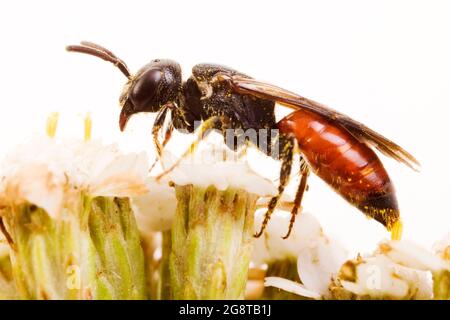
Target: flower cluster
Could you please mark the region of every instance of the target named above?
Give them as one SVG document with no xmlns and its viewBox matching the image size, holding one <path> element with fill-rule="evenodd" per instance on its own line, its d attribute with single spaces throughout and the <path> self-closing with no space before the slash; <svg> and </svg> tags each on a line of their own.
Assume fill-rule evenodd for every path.
<svg viewBox="0 0 450 320">
<path fill-rule="evenodd" d="M 148 190 L 144 179 L 149 168 L 146 154 L 122 154 L 116 145 L 104 145 L 97 141 L 80 141 L 47 137 L 38 137 L 18 146 L 2 161 L 0 187 L 0 219 L 3 235 L 0 261 L 0 295 L 25 299 L 104 299 L 113 298 L 122 299 L 143 298 L 147 295 L 144 283 L 144 263 L 139 234 L 129 202 L 130 197 L 145 194 Z M 47 131 L 51 137 L 55 127 L 50 125 Z"/>
<path fill-rule="evenodd" d="M 298 283 L 292 279 L 269 276 L 265 278 L 265 285 L 269 287 L 276 287 L 303 297 L 320 299 L 448 299 L 450 284 L 449 280 L 450 262 L 448 255 L 450 244 L 448 236 L 436 245 L 435 254 L 407 241 L 385 241 L 381 242 L 375 252 L 366 256 L 359 255 L 353 259 L 348 260 L 348 255 L 338 242 L 325 236 L 318 223 L 306 213 L 302 213 L 299 219 L 301 224 L 308 225 L 303 227 L 302 239 L 294 237 L 285 242 L 277 241 L 280 231 L 268 228 L 264 239 L 259 241 L 256 245 L 258 256 L 258 260 L 262 257 L 264 262 L 271 264 L 281 261 L 287 257 L 295 258 L 297 263 Z M 278 218 L 280 226 L 287 223 L 287 217 L 279 213 Z M 294 234 L 300 231 L 296 229 Z"/>
<path fill-rule="evenodd" d="M 46 137 L 34 138 L 12 150 L 0 165 L 0 299 L 241 299 L 245 298 L 294 299 L 450 299 L 450 234 L 434 246 L 433 252 L 406 241 L 382 241 L 372 253 L 353 255 L 335 238 L 327 234 L 313 214 L 300 210 L 289 238 L 283 239 L 291 219 L 291 213 L 278 209 L 272 214 L 270 222 L 260 238 L 252 237 L 262 224 L 268 200 L 277 193 L 277 184 L 252 170 L 244 150 L 232 151 L 224 144 L 221 136 L 213 142 L 205 141 L 192 153 L 180 159 L 166 150 L 159 160 L 163 174 L 151 175 L 147 153 L 123 153 L 117 145 L 106 145 L 90 139 L 91 120 L 85 119 L 85 141 L 55 138 L 56 121 L 54 116 L 49 118 Z M 288 207 L 293 205 L 289 195 L 280 199 Z M 396 233 L 402 231 L 399 223 Z"/>
<path fill-rule="evenodd" d="M 94 196 L 132 196 L 144 194 L 148 190 L 144 180 L 148 169 L 148 160 L 145 153 L 137 154 L 121 154 L 116 144 L 106 146 L 97 141 L 88 142 L 59 140 L 47 137 L 41 137 L 29 141 L 19 146 L 8 155 L 4 161 L 1 168 L 0 205 L 20 204 L 22 202 L 30 202 L 46 210 L 53 218 L 60 215 L 63 207 L 81 191 Z"/>
</svg>

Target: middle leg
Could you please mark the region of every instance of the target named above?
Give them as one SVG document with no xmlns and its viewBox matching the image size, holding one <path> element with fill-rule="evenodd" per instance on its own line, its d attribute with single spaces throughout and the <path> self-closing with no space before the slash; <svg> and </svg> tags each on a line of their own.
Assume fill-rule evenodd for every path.
<svg viewBox="0 0 450 320">
<path fill-rule="evenodd" d="M 281 147 L 282 149 L 280 153 L 281 166 L 280 173 L 280 182 L 278 188 L 278 192 L 276 196 L 272 197 L 270 201 L 261 227 L 259 232 L 254 235 L 257 238 L 261 236 L 265 229 L 269 221 L 271 216 L 277 205 L 283 193 L 285 188 L 288 183 L 292 167 L 292 164 L 294 156 L 294 150 L 296 141 L 294 137 L 290 136 L 286 136 L 286 142 Z"/>
<path fill-rule="evenodd" d="M 197 136 L 195 140 L 189 147 L 180 157 L 175 163 L 162 173 L 155 178 L 158 180 L 172 171 L 180 164 L 182 160 L 186 158 L 190 155 L 194 153 L 200 142 L 205 139 L 212 129 L 217 128 L 218 124 L 219 125 L 225 122 L 222 116 L 213 116 L 202 123 L 202 124 L 197 130 Z"/>
</svg>

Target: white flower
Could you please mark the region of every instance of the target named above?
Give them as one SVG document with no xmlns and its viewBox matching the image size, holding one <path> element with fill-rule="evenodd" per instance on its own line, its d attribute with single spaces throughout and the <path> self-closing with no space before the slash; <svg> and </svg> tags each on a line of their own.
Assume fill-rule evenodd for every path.
<svg viewBox="0 0 450 320">
<path fill-rule="evenodd" d="M 319 294 L 325 298 L 330 297 L 329 286 L 333 278 L 335 278 L 341 266 L 348 258 L 348 253 L 338 241 L 322 236 L 315 244 L 302 250 L 298 256 L 298 270 L 300 279 L 306 288 Z"/>
<path fill-rule="evenodd" d="M 200 144 L 194 155 L 190 156 L 183 160 L 167 175 L 167 179 L 180 186 L 191 184 L 202 187 L 213 186 L 222 191 L 230 187 L 245 190 L 251 193 L 262 196 L 271 196 L 276 194 L 276 187 L 274 183 L 252 170 L 245 157 L 239 157 L 239 153 L 231 151 L 223 141 L 223 137 L 219 137 L 219 139 L 215 139 L 214 143 L 209 143 L 206 141 Z M 167 150 L 163 153 L 162 162 L 165 168 L 171 167 L 178 159 Z"/>
<path fill-rule="evenodd" d="M 272 286 L 297 295 L 314 299 L 321 299 L 322 295 L 314 291 L 309 290 L 304 286 L 294 281 L 287 279 L 279 277 L 265 277 L 264 285 L 268 287 Z"/>
<path fill-rule="evenodd" d="M 438 241 L 433 245 L 433 249 L 434 253 L 443 259 L 446 260 L 450 261 L 450 232 L 448 233 L 447 233 L 445 237 Z"/>
<path fill-rule="evenodd" d="M 133 207 L 136 213 L 136 217 L 140 228 L 147 231 L 165 231 L 170 229 L 174 216 L 177 202 L 174 188 L 169 186 L 169 181 L 181 186 L 191 184 L 202 187 L 214 186 L 221 191 L 231 187 L 241 189 L 262 196 L 270 196 L 276 193 L 275 185 L 269 180 L 262 177 L 257 173 L 253 171 L 245 160 L 241 160 L 238 153 L 232 151 L 224 144 L 222 136 L 216 138 L 214 144 L 207 141 L 202 142 L 194 154 L 184 159 L 169 173 L 158 180 L 153 177 L 147 178 L 148 193 L 132 198 Z M 170 168 L 179 159 L 166 149 L 161 160 L 164 168 Z"/>
<path fill-rule="evenodd" d="M 267 277 L 265 280 L 265 286 L 273 286 L 295 294 L 316 299 L 329 297 L 329 286 L 332 280 L 337 274 L 343 262 L 347 261 L 347 252 L 338 241 L 331 239 L 324 235 L 319 223 L 312 215 L 305 213 L 300 213 L 290 237 L 286 241 L 280 238 L 286 233 L 289 217 L 289 215 L 278 213 L 273 216 L 275 221 L 270 221 L 266 231 L 256 245 L 257 254 L 255 258 L 269 263 L 272 259 L 284 259 L 288 257 L 297 257 L 297 263 L 298 273 L 302 284 L 290 280 L 277 277 Z M 267 244 L 263 243 L 267 240 Z"/>
<path fill-rule="evenodd" d="M 148 190 L 145 181 L 148 170 L 148 160 L 145 153 L 123 155 L 115 144 L 106 146 L 97 141 L 85 142 L 69 140 L 62 140 L 40 137 L 18 146 L 3 161 L 1 169 L 0 204 L 12 205 L 27 201 L 45 209 L 52 217 L 57 217 L 68 200 L 82 191 L 94 196 L 133 196 L 143 194 Z"/>
<path fill-rule="evenodd" d="M 140 229 L 145 232 L 150 231 L 166 231 L 171 228 L 174 217 L 177 204 L 177 200 L 175 195 L 174 188 L 170 187 L 168 182 L 165 178 L 158 182 L 156 179 L 151 177 L 147 179 L 148 192 L 142 195 L 132 198 L 132 204 L 134 213 Z"/>
<path fill-rule="evenodd" d="M 449 262 L 423 248 L 408 241 L 384 241 L 380 245 L 374 256 L 347 262 L 342 268 L 339 277 L 340 282 L 345 289 L 360 296 L 366 295 L 372 298 L 413 299 L 430 299 L 433 295 L 433 287 L 431 273 L 438 273 L 443 270 L 450 270 Z"/>
<path fill-rule="evenodd" d="M 408 267 L 425 271 L 431 271 L 433 272 L 443 270 L 450 270 L 450 262 L 443 259 L 435 255 L 429 251 L 417 245 L 407 241 L 391 241 L 380 244 L 379 251 L 394 262 Z"/>
<path fill-rule="evenodd" d="M 291 233 L 288 239 L 283 239 L 288 229 L 291 216 L 290 212 L 280 210 L 276 210 L 272 215 L 263 235 L 255 240 L 254 244 L 252 261 L 257 264 L 269 263 L 275 260 L 282 260 L 290 258 L 297 259 L 298 253 L 304 248 L 309 246 L 321 236 L 323 231 L 317 219 L 311 214 L 307 212 L 302 212 L 297 215 L 296 220 Z M 266 209 L 262 210 L 258 210 L 255 215 L 255 231 L 259 231 Z"/>
<path fill-rule="evenodd" d="M 378 254 L 372 257 L 362 258 L 346 262 L 342 267 L 339 277 L 340 283 L 344 289 L 362 297 L 367 296 L 373 299 L 430 299 L 432 296 L 432 285 L 429 273 L 400 265 L 392 262 L 388 257 Z"/>
<path fill-rule="evenodd" d="M 268 226 L 266 234 L 256 244 L 255 260 L 270 263 L 274 260 L 287 258 L 296 255 L 299 276 L 301 283 L 277 277 L 266 277 L 265 286 L 273 286 L 295 294 L 315 299 L 321 299 L 335 298 L 344 293 L 341 297 L 351 298 L 350 293 L 360 298 L 383 299 L 429 299 L 433 297 L 433 281 L 431 273 L 439 275 L 441 271 L 450 270 L 449 261 L 444 259 L 450 243 L 447 238 L 439 242 L 435 247 L 437 255 L 409 242 L 392 241 L 382 242 L 377 250 L 372 256 L 364 257 L 359 256 L 354 260 L 347 260 L 347 253 L 337 242 L 330 239 L 323 234 L 319 224 L 313 217 L 303 213 L 299 215 L 299 221 L 303 215 L 309 223 L 303 221 L 303 232 L 301 224 L 294 229 L 294 234 L 298 233 L 302 236 L 296 240 L 282 242 L 280 239 L 287 227 L 288 214 L 281 214 L 277 212 Z M 263 218 L 257 215 L 257 222 Z"/>
</svg>

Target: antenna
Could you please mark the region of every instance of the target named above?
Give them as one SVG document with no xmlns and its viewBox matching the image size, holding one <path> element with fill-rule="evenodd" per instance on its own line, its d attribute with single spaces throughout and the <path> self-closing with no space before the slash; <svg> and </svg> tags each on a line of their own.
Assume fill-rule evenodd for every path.
<svg viewBox="0 0 450 320">
<path fill-rule="evenodd" d="M 131 74 L 127 66 L 124 61 L 119 58 L 109 50 L 97 44 L 90 42 L 86 41 L 82 41 L 79 45 L 71 45 L 66 47 L 66 50 L 70 52 L 76 52 L 90 55 L 95 56 L 104 60 L 112 63 L 129 79 L 131 78 Z"/>
</svg>

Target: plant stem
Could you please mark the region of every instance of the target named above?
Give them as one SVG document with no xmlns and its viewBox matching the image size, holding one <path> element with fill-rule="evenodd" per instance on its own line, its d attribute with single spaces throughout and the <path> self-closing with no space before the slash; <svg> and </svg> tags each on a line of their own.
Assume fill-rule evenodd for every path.
<svg viewBox="0 0 450 320">
<path fill-rule="evenodd" d="M 170 280 L 172 292 L 174 299 L 243 299 L 245 289 L 253 239 L 253 220 L 257 196 L 242 190 L 231 188 L 221 191 L 211 186 L 206 188 L 190 185 L 184 186 L 175 186 L 178 203 L 172 231 L 172 250 L 170 256 Z"/>
<path fill-rule="evenodd" d="M 159 281 L 158 285 L 159 289 L 159 300 L 172 300 L 172 291 L 170 279 L 170 271 L 169 267 L 170 263 L 170 257 L 172 249 L 172 240 L 171 231 L 164 231 L 162 234 L 162 253 L 159 270 Z"/>
<path fill-rule="evenodd" d="M 82 194 L 79 199 L 63 210 L 60 217 L 53 219 L 42 209 L 31 204 L 26 203 L 8 208 L 4 216 L 7 229 L 13 241 L 11 255 L 12 273 L 21 299 L 145 299 L 145 284 L 143 254 L 139 234 L 128 199 L 124 198 L 101 197 L 91 198 Z"/>
<path fill-rule="evenodd" d="M 450 300 L 450 271 L 446 270 L 442 270 L 438 272 L 433 272 L 433 283 L 434 299 L 437 300 Z"/>
<path fill-rule="evenodd" d="M 4 254 L 3 256 L 0 252 L 0 300 L 8 300 L 17 299 L 17 291 L 14 284 L 12 276 L 12 269 L 9 257 L 9 254 Z"/>
</svg>

